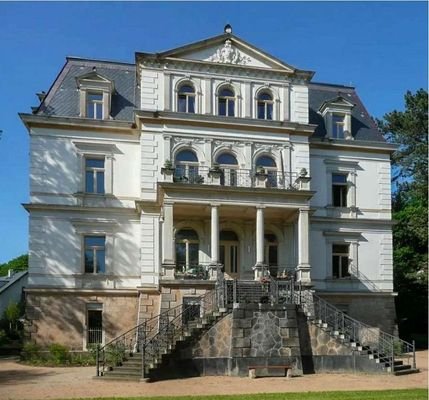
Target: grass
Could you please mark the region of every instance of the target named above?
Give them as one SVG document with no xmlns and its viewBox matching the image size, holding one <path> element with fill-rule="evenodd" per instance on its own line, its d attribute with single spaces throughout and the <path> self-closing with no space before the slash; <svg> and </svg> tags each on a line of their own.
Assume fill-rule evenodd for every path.
<svg viewBox="0 0 429 400">
<path fill-rule="evenodd" d="M 121 398 L 117 397 L 107 398 L 93 398 L 84 400 L 113 400 L 117 399 L 126 400 L 171 400 L 172 398 L 175 400 L 428 400 L 428 391 L 425 389 L 405 389 L 403 390 L 360 391 L 341 391 L 319 392 L 285 393 L 272 393 L 254 394 L 234 395 L 204 396 L 154 397 L 127 397 Z"/>
</svg>

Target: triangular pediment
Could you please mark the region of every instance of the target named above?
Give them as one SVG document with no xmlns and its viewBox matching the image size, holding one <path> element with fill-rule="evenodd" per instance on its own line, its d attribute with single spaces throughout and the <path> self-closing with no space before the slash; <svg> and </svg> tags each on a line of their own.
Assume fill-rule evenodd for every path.
<svg viewBox="0 0 429 400">
<path fill-rule="evenodd" d="M 335 107 L 339 107 L 348 109 L 352 109 L 355 105 L 343 97 L 343 96 L 340 95 L 330 100 L 323 102 L 319 109 L 320 112 L 323 112 L 326 108 Z"/>
<path fill-rule="evenodd" d="M 254 46 L 248 43 L 234 35 L 225 33 L 225 34 L 203 40 L 156 54 L 156 59 L 161 60 L 164 58 L 196 61 L 205 62 L 216 64 L 224 64 L 246 66 L 250 67 L 283 71 L 288 74 L 293 74 L 298 73 L 309 78 L 313 75 L 313 71 L 301 71 Z M 137 57 L 149 57 L 152 55 L 145 53 L 138 53 Z"/>
<path fill-rule="evenodd" d="M 111 81 L 95 71 L 91 71 L 91 72 L 85 74 L 77 77 L 77 80 L 80 81 L 93 81 L 107 83 L 111 83 Z"/>
</svg>

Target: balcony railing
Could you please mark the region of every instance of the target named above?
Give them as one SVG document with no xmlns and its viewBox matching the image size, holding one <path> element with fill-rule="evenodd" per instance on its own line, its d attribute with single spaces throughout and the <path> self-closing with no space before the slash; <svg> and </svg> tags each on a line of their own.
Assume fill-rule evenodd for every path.
<svg viewBox="0 0 429 400">
<path fill-rule="evenodd" d="M 195 166 L 178 165 L 174 168 L 162 169 L 164 176 L 164 182 L 172 182 L 185 184 L 206 185 L 218 185 L 228 187 L 261 188 L 282 189 L 295 190 L 299 189 L 296 180 L 299 174 L 268 170 L 262 170 L 256 171 L 249 169 L 223 168 L 225 167 L 214 168 Z"/>
</svg>

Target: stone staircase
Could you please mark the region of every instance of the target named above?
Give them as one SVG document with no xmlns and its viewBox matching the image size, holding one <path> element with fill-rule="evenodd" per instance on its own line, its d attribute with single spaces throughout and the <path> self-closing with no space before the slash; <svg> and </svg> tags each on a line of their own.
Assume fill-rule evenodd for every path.
<svg viewBox="0 0 429 400">
<path fill-rule="evenodd" d="M 103 379 L 130 380 L 136 381 L 143 379 L 148 380 L 169 377 L 174 377 L 166 367 L 171 359 L 179 356 L 176 354 L 197 340 L 209 329 L 230 312 L 226 309 L 219 309 L 218 311 L 214 311 L 204 317 L 195 319 L 176 329 L 167 341 L 157 335 L 146 343 L 144 362 L 141 351 L 128 353 L 119 365 L 110 368 L 103 373 Z M 142 374 L 142 366 L 144 363 L 144 371 Z M 183 377 L 183 370 L 181 375 Z"/>
<path fill-rule="evenodd" d="M 415 363 L 415 348 L 413 344 L 404 341 L 399 338 L 369 326 L 359 321 L 355 320 L 332 305 L 308 290 L 305 294 L 300 293 L 297 300 L 309 321 L 327 333 L 337 341 L 346 346 L 359 355 L 366 356 L 376 364 L 385 372 L 393 373 L 395 375 L 402 375 L 420 372 Z"/>
</svg>

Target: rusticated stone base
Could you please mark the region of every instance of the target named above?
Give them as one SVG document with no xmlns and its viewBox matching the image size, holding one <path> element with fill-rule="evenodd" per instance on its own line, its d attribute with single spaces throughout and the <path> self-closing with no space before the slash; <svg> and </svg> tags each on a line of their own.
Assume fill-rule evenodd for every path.
<svg viewBox="0 0 429 400">
<path fill-rule="evenodd" d="M 54 290 L 29 290 L 26 294 L 26 308 L 25 341 L 35 343 L 43 347 L 47 347 L 53 343 L 58 343 L 66 346 L 71 350 L 81 351 L 86 349 L 87 310 L 88 304 L 97 304 L 102 308 L 103 318 L 104 341 L 107 342 L 135 326 L 138 306 L 138 293 L 130 291 L 125 293 L 106 293 L 93 291 L 89 292 L 69 292 Z"/>
</svg>

